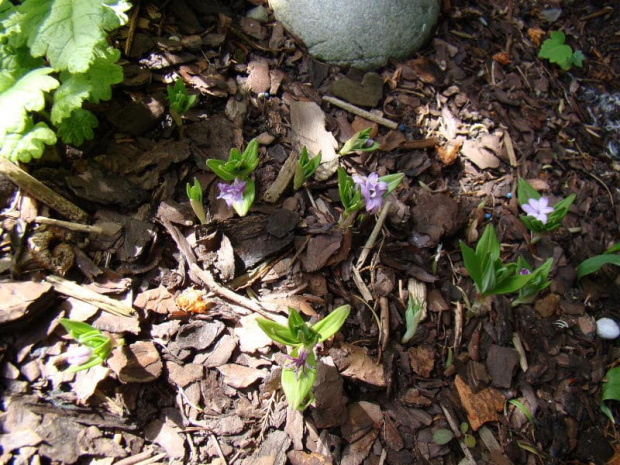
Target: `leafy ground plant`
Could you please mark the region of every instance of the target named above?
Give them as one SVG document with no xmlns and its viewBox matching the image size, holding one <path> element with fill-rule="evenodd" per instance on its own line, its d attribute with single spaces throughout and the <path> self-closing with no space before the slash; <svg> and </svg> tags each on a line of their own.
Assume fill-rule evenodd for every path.
<svg viewBox="0 0 620 465">
<path fill-rule="evenodd" d="M 0 0 L 0 60 L 2 67 L 0 74 L 0 110 L 3 116 L 0 120 L 0 155 L 13 161 L 27 162 L 42 156 L 46 145 L 55 145 L 58 135 L 65 143 L 78 145 L 94 137 L 93 128 L 99 124 L 93 113 L 82 108 L 83 102 L 97 103 L 112 98 L 111 86 L 123 80 L 123 70 L 117 63 L 121 53 L 106 42 L 108 32 L 127 23 L 126 12 L 132 5 L 124 0 L 108 0 L 104 2 L 93 2 L 89 0 L 27 0 L 17 5 L 5 0 Z"/>
<path fill-rule="evenodd" d="M 522 208 L 527 214 L 520 217 L 524 224 L 534 233 L 538 234 L 551 232 L 559 228 L 563 219 L 568 212 L 576 196 L 572 194 L 559 202 L 553 207 L 549 206 L 548 198 L 543 196 L 539 193 L 524 179 L 520 178 L 518 181 L 517 190 L 518 201 Z"/>
<path fill-rule="evenodd" d="M 517 291 L 527 285 L 532 279 L 533 273 L 522 274 L 517 269 L 517 264 L 504 264 L 500 257 L 500 244 L 493 226 L 488 224 L 474 250 L 460 240 L 460 246 L 465 266 L 476 287 L 477 295 L 472 309 L 474 310 L 480 306 L 484 299 L 492 295 L 512 293 Z"/>
<path fill-rule="evenodd" d="M 346 224 L 345 220 L 358 211 L 365 207 L 368 212 L 372 214 L 376 214 L 383 204 L 385 197 L 395 190 L 401 182 L 404 177 L 404 173 L 397 173 L 379 177 L 377 173 L 371 173 L 366 177 L 357 175 L 349 176 L 343 168 L 339 167 L 337 172 L 338 176 L 338 185 L 340 198 L 345 210 L 340 220 L 340 224 Z"/>
<path fill-rule="evenodd" d="M 287 357 L 288 361 L 283 368 L 281 378 L 281 383 L 290 408 L 303 411 L 313 400 L 312 390 L 316 377 L 316 359 L 313 348 L 319 343 L 324 341 L 335 334 L 344 323 L 350 312 L 350 305 L 344 305 L 336 309 L 322 320 L 313 325 L 306 324 L 294 308 L 289 308 L 288 326 L 285 326 L 270 320 L 259 318 L 257 322 L 259 326 L 273 341 L 283 344 L 292 348 L 290 353 Z"/>
<path fill-rule="evenodd" d="M 320 151 L 316 156 L 310 158 L 306 147 L 303 147 L 300 154 L 300 157 L 296 166 L 294 177 L 294 189 L 297 190 L 301 188 L 304 184 L 316 171 L 321 163 L 322 155 Z"/>
<path fill-rule="evenodd" d="M 81 345 L 69 351 L 65 355 L 66 360 L 71 366 L 65 371 L 71 373 L 88 369 L 96 365 L 103 363 L 109 356 L 113 348 L 124 344 L 122 340 L 116 340 L 110 336 L 105 334 L 86 323 L 78 321 L 62 318 L 60 322 L 70 335 L 74 339 Z"/>
<path fill-rule="evenodd" d="M 202 224 L 206 224 L 206 216 L 203 204 L 203 192 L 202 187 L 200 183 L 197 178 L 194 178 L 194 184 L 187 183 L 186 188 L 188 198 L 190 202 L 191 207 L 194 212 L 196 216 Z"/>
<path fill-rule="evenodd" d="M 254 139 L 252 139 L 242 154 L 238 149 L 234 148 L 230 150 L 228 161 L 213 159 L 208 159 L 206 162 L 207 166 L 219 177 L 225 181 L 233 181 L 232 184 L 218 183 L 218 187 L 220 191 L 218 198 L 225 200 L 228 206 L 233 208 L 239 216 L 245 216 L 249 210 L 254 201 L 255 195 L 255 184 L 250 175 L 258 165 L 259 160 L 258 153 L 258 142 Z"/>
<path fill-rule="evenodd" d="M 377 150 L 379 148 L 379 144 L 370 138 L 371 128 L 367 128 L 353 135 L 344 145 L 339 152 L 339 155 L 343 156 L 355 152 L 369 152 Z"/>
<path fill-rule="evenodd" d="M 184 83 L 181 79 L 176 79 L 174 86 L 168 86 L 167 89 L 168 98 L 170 105 L 169 109 L 170 115 L 179 129 L 180 136 L 182 137 L 183 133 L 183 123 L 182 116 L 189 111 L 191 107 L 195 104 L 197 98 L 196 95 L 189 95 L 186 87 Z"/>
<path fill-rule="evenodd" d="M 542 43 L 538 56 L 558 65 L 565 71 L 568 71 L 573 65 L 582 68 L 585 57 L 580 50 L 574 51 L 569 45 L 565 44 L 565 34 L 561 31 L 552 31 L 549 38 Z"/>
</svg>

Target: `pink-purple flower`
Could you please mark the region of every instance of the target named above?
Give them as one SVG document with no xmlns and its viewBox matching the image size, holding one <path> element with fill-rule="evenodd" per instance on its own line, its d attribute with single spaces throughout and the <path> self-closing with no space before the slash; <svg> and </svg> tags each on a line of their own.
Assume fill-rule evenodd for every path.
<svg viewBox="0 0 620 465">
<path fill-rule="evenodd" d="M 65 355 L 66 361 L 71 365 L 81 365 L 89 361 L 93 354 L 93 350 L 91 348 L 84 346 L 77 346 L 67 351 Z"/>
<path fill-rule="evenodd" d="M 369 213 L 375 214 L 383 204 L 383 195 L 387 192 L 388 186 L 386 182 L 380 181 L 377 173 L 373 172 L 366 177 L 355 175 L 352 177 L 355 184 L 359 186 L 364 202 L 366 209 Z"/>
<path fill-rule="evenodd" d="M 218 187 L 220 191 L 219 195 L 216 197 L 219 199 L 224 199 L 228 207 L 232 207 L 234 203 L 242 202 L 243 198 L 243 193 L 246 186 L 247 182 L 236 178 L 232 184 L 218 183 Z"/>
<path fill-rule="evenodd" d="M 296 377 L 298 378 L 300 370 L 303 374 L 305 369 L 312 369 L 312 367 L 307 363 L 307 359 L 310 353 L 310 352 L 303 347 L 301 347 L 298 351 L 297 357 L 294 357 L 287 355 L 288 359 L 286 363 L 285 368 L 294 370 Z"/>
<path fill-rule="evenodd" d="M 546 224 L 548 218 L 548 214 L 553 212 L 554 209 L 548 205 L 549 201 L 546 197 L 542 197 L 539 199 L 530 198 L 527 204 L 522 205 L 523 210 L 527 213 L 528 216 L 532 216 L 544 224 Z"/>
</svg>

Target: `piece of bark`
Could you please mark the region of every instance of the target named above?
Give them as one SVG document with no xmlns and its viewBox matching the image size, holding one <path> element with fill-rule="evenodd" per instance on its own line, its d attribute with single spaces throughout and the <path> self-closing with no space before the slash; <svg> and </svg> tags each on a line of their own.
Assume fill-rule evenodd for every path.
<svg viewBox="0 0 620 465">
<path fill-rule="evenodd" d="M 489 421 L 497 421 L 498 417 L 497 412 L 501 410 L 504 406 L 505 398 L 497 389 L 491 387 L 483 389 L 476 393 L 474 393 L 466 382 L 458 375 L 455 377 L 455 386 L 462 404 L 466 411 L 471 428 L 476 431 L 485 423 Z"/>
<path fill-rule="evenodd" d="M 21 320 L 25 323 L 42 311 L 48 308 L 54 304 L 54 291 L 52 287 L 49 283 L 24 281 L 26 282 L 5 282 L 0 285 L 0 300 L 3 304 L 0 308 L 0 325 L 3 325 Z"/>
<path fill-rule="evenodd" d="M 129 346 L 123 347 L 112 352 L 112 356 L 107 361 L 108 365 L 117 375 L 122 383 L 144 383 L 156 380 L 161 374 L 163 366 L 158 352 L 153 343 L 145 341 L 139 341 Z"/>
</svg>

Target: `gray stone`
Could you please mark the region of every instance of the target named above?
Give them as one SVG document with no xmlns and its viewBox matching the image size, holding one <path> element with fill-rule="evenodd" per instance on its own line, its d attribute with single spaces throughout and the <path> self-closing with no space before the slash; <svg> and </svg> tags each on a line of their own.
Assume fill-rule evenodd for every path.
<svg viewBox="0 0 620 465">
<path fill-rule="evenodd" d="M 385 65 L 390 57 L 401 58 L 408 56 L 421 47 L 430 34 L 439 14 L 439 0 L 269 0 L 275 16 L 294 34 L 303 40 L 310 54 L 327 62 L 340 65 L 349 65 L 364 69 L 379 67 Z"/>
</svg>

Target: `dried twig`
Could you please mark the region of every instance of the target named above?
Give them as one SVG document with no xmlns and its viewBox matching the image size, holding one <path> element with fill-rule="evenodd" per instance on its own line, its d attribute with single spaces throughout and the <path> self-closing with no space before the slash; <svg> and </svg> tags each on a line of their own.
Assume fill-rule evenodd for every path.
<svg viewBox="0 0 620 465">
<path fill-rule="evenodd" d="M 398 124 L 392 121 L 385 118 L 381 117 L 348 103 L 334 97 L 328 96 L 323 96 L 323 100 L 347 111 L 351 113 L 382 125 L 387 127 L 391 129 L 398 129 Z"/>
<path fill-rule="evenodd" d="M 73 221 L 80 222 L 85 222 L 88 218 L 88 214 L 77 206 L 58 194 L 54 191 L 11 162 L 4 158 L 0 157 L 0 173 L 4 175 L 21 189 L 59 213 Z"/>
<path fill-rule="evenodd" d="M 367 240 L 355 266 L 358 270 L 362 268 L 369 254 L 375 243 L 379 233 L 382 228 L 388 213 L 391 205 L 391 201 L 386 201 L 382 208 L 381 213 L 378 218 L 373 230 Z"/>
<path fill-rule="evenodd" d="M 172 223 L 164 219 L 162 223 L 179 248 L 190 268 L 190 274 L 195 281 L 206 286 L 212 292 L 227 300 L 240 306 L 256 312 L 268 318 L 272 318 L 258 303 L 236 293 L 232 290 L 222 286 L 216 282 L 213 276 L 210 272 L 199 267 L 195 256 L 189 244 L 186 239 Z"/>
<path fill-rule="evenodd" d="M 55 287 L 54 288 L 58 293 L 66 295 L 96 306 L 100 309 L 119 316 L 130 317 L 138 316 L 133 308 L 109 297 L 90 290 L 76 283 L 54 275 L 50 275 L 44 279 Z"/>
</svg>

